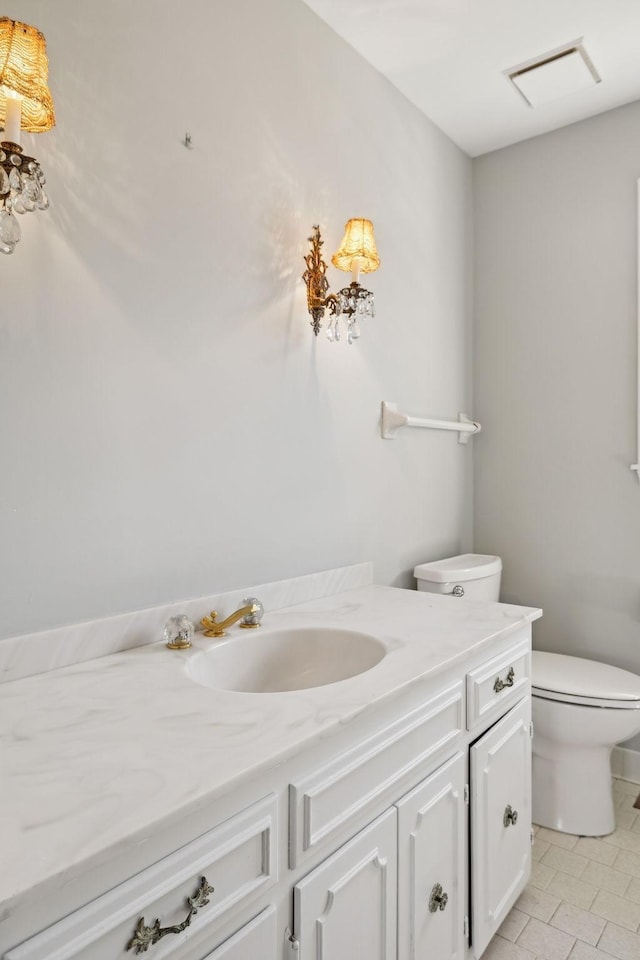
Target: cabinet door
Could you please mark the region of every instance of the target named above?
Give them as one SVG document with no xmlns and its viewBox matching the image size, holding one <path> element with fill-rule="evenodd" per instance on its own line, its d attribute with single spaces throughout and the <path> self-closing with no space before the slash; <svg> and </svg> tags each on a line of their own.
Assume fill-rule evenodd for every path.
<svg viewBox="0 0 640 960">
<path fill-rule="evenodd" d="M 466 846 L 465 841 L 466 807 L 464 801 L 465 757 L 460 753 L 398 802 L 398 960 L 424 960 L 427 956 L 443 960 L 461 960 L 465 951 L 464 924 Z"/>
<path fill-rule="evenodd" d="M 208 954 L 203 960 L 247 960 L 254 957 L 263 960 L 276 960 L 277 953 L 276 946 L 276 910 L 270 906 L 212 952 Z"/>
<path fill-rule="evenodd" d="M 531 702 L 528 696 L 509 712 L 472 746 L 470 753 L 471 799 L 471 866 L 472 944 L 476 958 L 480 955 L 526 884 L 530 872 L 531 850 Z"/>
<path fill-rule="evenodd" d="M 351 960 L 361 957 L 371 960 L 396 960 L 397 811 L 392 807 L 321 864 L 294 887 L 294 935 L 300 944 L 300 956 L 307 960 Z"/>
</svg>

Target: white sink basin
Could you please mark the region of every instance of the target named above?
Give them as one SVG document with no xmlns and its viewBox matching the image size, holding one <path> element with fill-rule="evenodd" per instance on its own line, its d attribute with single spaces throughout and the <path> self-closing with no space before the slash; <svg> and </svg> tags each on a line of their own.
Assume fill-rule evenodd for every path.
<svg viewBox="0 0 640 960">
<path fill-rule="evenodd" d="M 300 690 L 329 684 L 359 675 L 379 663 L 387 652 L 383 644 L 372 636 L 349 630 L 325 628 L 301 628 L 265 632 L 257 631 L 220 642 L 210 650 L 196 654 L 188 661 L 187 672 L 194 681 L 209 688 L 254 693 L 268 693 Z"/>
</svg>

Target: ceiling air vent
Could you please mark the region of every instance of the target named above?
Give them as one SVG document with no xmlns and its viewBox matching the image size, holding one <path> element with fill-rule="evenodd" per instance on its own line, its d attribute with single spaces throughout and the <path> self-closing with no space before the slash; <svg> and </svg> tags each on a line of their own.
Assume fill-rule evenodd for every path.
<svg viewBox="0 0 640 960">
<path fill-rule="evenodd" d="M 602 81 L 584 47 L 581 39 L 526 62 L 503 72 L 505 74 L 528 105 L 534 108 L 588 88 Z"/>
</svg>

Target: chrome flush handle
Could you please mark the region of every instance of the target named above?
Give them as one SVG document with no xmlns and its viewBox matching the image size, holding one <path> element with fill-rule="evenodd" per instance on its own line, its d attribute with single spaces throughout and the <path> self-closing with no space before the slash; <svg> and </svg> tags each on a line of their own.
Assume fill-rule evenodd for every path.
<svg viewBox="0 0 640 960">
<path fill-rule="evenodd" d="M 465 592 L 463 587 L 460 585 L 455 585 L 452 591 L 452 595 L 455 597 L 459 597 L 457 598 L 463 597 Z"/>
</svg>

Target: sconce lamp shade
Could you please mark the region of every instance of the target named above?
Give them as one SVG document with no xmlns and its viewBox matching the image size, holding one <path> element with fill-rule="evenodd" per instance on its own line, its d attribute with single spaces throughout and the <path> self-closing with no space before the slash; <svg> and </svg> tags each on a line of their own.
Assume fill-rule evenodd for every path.
<svg viewBox="0 0 640 960">
<path fill-rule="evenodd" d="M 355 218 L 348 221 L 345 227 L 345 233 L 339 249 L 332 257 L 332 262 L 335 267 L 346 272 L 351 272 L 355 257 L 359 260 L 359 269 L 364 273 L 369 273 L 377 270 L 380 265 L 380 259 L 377 252 L 372 223 L 369 219 Z"/>
<path fill-rule="evenodd" d="M 38 29 L 2 16 L 0 20 L 0 119 L 6 119 L 7 107 L 7 96 L 12 94 L 20 98 L 22 114 L 21 127 L 28 132 L 39 133 L 49 131 L 55 124 L 54 106 L 48 84 L 48 63 L 45 38 Z"/>
</svg>

